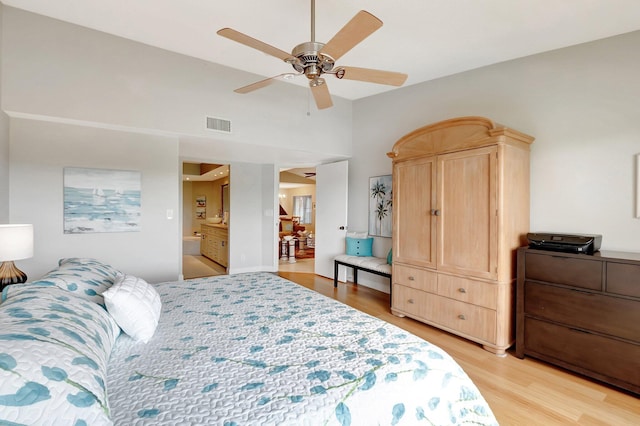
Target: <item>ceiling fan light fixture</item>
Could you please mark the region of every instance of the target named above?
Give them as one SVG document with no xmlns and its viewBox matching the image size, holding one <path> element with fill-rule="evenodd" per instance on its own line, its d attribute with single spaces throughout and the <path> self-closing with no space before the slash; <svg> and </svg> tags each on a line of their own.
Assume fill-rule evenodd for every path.
<svg viewBox="0 0 640 426">
<path fill-rule="evenodd" d="M 323 74 L 331 71 L 334 66 L 334 62 L 332 58 L 328 56 L 320 54 L 319 51 L 324 47 L 324 43 L 312 42 L 299 43 L 292 51 L 291 55 L 298 60 L 294 62 L 289 60 L 289 62 L 298 73 L 303 73 L 311 80 L 315 79 Z"/>
</svg>

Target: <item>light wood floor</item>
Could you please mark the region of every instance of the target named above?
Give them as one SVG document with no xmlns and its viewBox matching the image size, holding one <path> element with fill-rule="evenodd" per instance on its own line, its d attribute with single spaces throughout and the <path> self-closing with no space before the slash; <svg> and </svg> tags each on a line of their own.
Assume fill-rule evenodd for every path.
<svg viewBox="0 0 640 426">
<path fill-rule="evenodd" d="M 402 328 L 446 350 L 462 367 L 476 384 L 489 404 L 501 425 L 617 425 L 640 425 L 640 398 L 530 358 L 518 359 L 511 350 L 505 358 L 498 357 L 482 349 L 479 345 L 408 318 L 398 318 L 391 314 L 389 307 L 389 295 L 363 286 L 339 283 L 338 289 L 334 289 L 333 281 L 313 274 L 279 271 L 281 276 Z"/>
<path fill-rule="evenodd" d="M 226 274 L 225 268 L 209 259 L 200 255 L 183 255 L 183 267 L 182 267 L 184 279 L 198 278 Z"/>
</svg>

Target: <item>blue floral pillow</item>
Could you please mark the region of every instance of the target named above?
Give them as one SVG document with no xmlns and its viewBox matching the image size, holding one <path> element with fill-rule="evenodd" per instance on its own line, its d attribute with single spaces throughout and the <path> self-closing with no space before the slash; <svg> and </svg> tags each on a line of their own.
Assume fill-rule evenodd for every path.
<svg viewBox="0 0 640 426">
<path fill-rule="evenodd" d="M 112 347 L 119 332 L 118 326 L 104 308 L 72 293 L 54 286 L 43 286 L 26 284 L 19 286 L 0 306 L 0 410 L 0 424 L 32 424 L 55 423 L 57 419 L 65 419 L 65 424 L 76 425 L 96 425 L 111 424 L 105 384 L 107 364 Z"/>
<path fill-rule="evenodd" d="M 82 297 L 100 304 L 104 305 L 102 293 L 113 285 L 116 277 L 120 272 L 111 266 L 94 259 L 86 258 L 64 258 L 59 261 L 59 267 L 49 272 L 35 282 L 42 284 L 54 285 L 68 291 L 73 292 Z"/>
</svg>

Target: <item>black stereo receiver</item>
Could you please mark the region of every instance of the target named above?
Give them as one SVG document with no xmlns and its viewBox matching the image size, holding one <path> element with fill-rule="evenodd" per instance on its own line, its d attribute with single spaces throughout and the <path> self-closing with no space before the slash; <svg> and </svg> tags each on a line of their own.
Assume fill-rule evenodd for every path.
<svg viewBox="0 0 640 426">
<path fill-rule="evenodd" d="M 600 249 L 602 237 L 601 235 L 583 234 L 569 234 L 547 233 L 528 233 L 527 236 L 529 243 L 529 248 L 536 249 L 573 253 L 592 254 Z"/>
</svg>

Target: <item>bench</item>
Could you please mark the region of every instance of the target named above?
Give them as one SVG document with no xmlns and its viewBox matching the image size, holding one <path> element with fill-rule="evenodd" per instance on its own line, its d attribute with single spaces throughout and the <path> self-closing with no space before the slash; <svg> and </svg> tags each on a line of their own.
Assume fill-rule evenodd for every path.
<svg viewBox="0 0 640 426">
<path fill-rule="evenodd" d="M 386 258 L 356 256 L 344 255 L 339 255 L 334 258 L 334 287 L 337 287 L 338 279 L 338 268 L 340 264 L 353 269 L 353 280 L 354 284 L 357 284 L 357 271 L 360 270 L 370 273 L 386 277 L 390 279 L 390 287 L 392 270 L 391 265 L 388 264 Z"/>
</svg>

